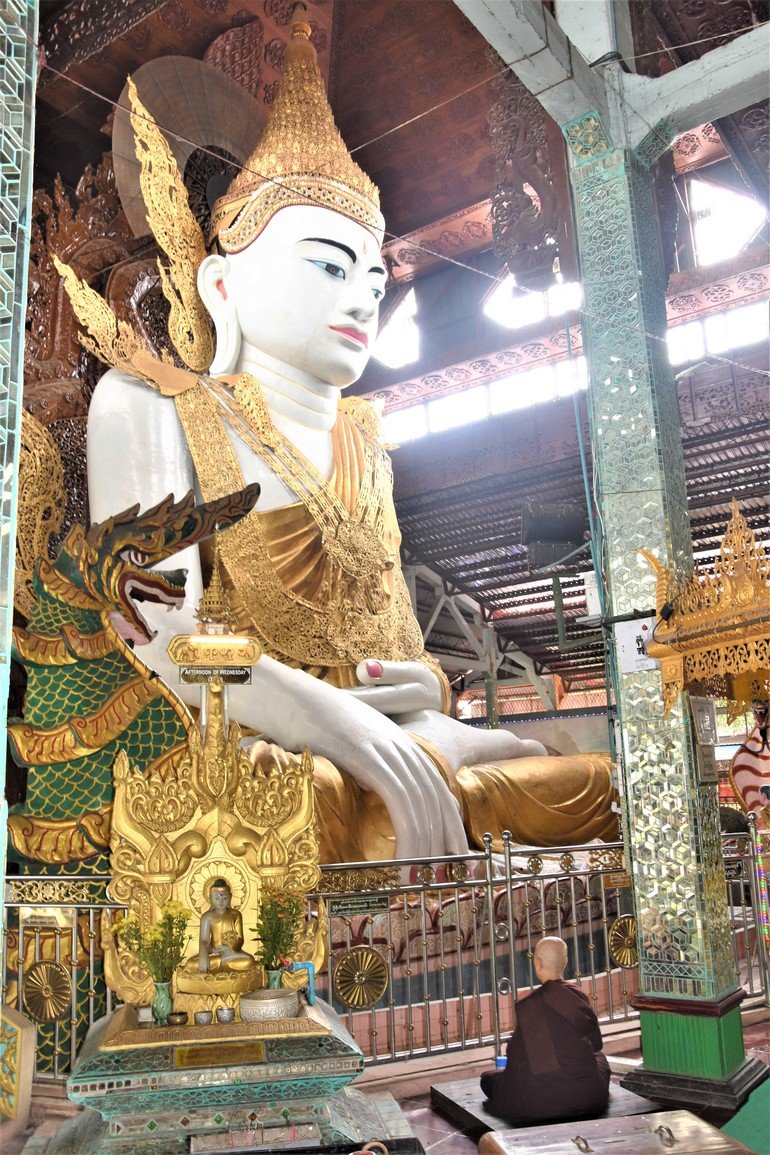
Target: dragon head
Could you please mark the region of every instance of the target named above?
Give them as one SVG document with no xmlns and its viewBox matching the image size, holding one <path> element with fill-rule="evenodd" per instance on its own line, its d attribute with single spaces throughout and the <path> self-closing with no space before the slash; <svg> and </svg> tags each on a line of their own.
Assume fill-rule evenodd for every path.
<svg viewBox="0 0 770 1155">
<path fill-rule="evenodd" d="M 90 604 L 89 608 L 109 611 L 114 626 L 122 636 L 138 644 L 149 642 L 154 635 L 138 609 L 138 602 L 153 602 L 175 607 L 184 602 L 186 573 L 184 569 L 153 571 L 151 567 L 237 522 L 251 511 L 259 495 L 259 485 L 251 484 L 233 494 L 197 505 L 192 490 L 177 503 L 171 494 L 143 514 L 138 504 L 86 530 L 77 525 L 70 531 L 55 567 Z"/>
</svg>

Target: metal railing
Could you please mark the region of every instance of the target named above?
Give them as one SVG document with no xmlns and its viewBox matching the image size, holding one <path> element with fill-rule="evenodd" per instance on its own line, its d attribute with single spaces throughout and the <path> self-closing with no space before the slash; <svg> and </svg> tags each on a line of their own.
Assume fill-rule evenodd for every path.
<svg viewBox="0 0 770 1155">
<path fill-rule="evenodd" d="M 521 991 L 535 984 L 531 961 L 537 939 L 551 933 L 565 938 L 570 946 L 570 977 L 585 990 L 603 1022 L 618 1022 L 636 1018 L 629 1001 L 635 989 L 635 973 L 612 964 L 607 934 L 617 915 L 631 912 L 631 891 L 624 886 L 621 844 L 519 850 L 506 838 L 502 856 L 487 850 L 455 858 L 417 859 L 407 870 L 393 863 L 358 863 L 323 867 L 324 888 L 317 893 L 328 907 L 327 955 L 331 963 L 318 982 L 319 991 L 339 1013 L 371 1063 L 500 1044 L 501 1037 L 512 1029 L 515 1003 Z M 336 967 L 352 950 L 365 950 L 375 966 L 377 953 L 387 972 L 387 989 L 382 1001 L 364 1010 L 346 1005 L 336 977 Z"/>
<path fill-rule="evenodd" d="M 725 864 L 727 898 L 737 985 L 746 991 L 746 1006 L 756 1002 L 770 1005 L 770 946 L 767 935 L 767 928 L 762 925 L 762 912 L 767 910 L 767 891 L 762 864 L 763 858 L 770 863 L 770 836 L 757 833 L 755 822 L 751 820 L 748 834 L 722 835 L 722 851 Z"/>
<path fill-rule="evenodd" d="M 327 965 L 317 979 L 318 994 L 334 1006 L 371 1064 L 499 1045 L 513 1027 L 515 999 L 534 984 L 533 953 L 538 939 L 550 933 L 563 937 L 570 947 L 567 977 L 582 987 L 603 1024 L 632 1024 L 638 1018 L 630 1003 L 636 988 L 636 969 L 619 967 L 610 951 L 610 937 L 615 919 L 632 913 L 632 895 L 620 844 L 521 850 L 506 839 L 501 856 L 493 854 L 489 843 L 483 851 L 433 860 L 328 865 L 322 868 L 322 884 L 308 905 L 315 911 L 321 898 L 327 910 Z M 29 1012 L 27 985 L 31 967 L 40 963 L 54 964 L 55 976 L 67 978 L 67 1004 L 56 1019 L 38 1025 L 38 1079 L 59 1080 L 66 1075 L 91 1024 L 113 1007 L 113 997 L 104 984 L 99 946 L 101 913 L 122 909 L 107 899 L 107 877 L 7 877 L 2 932 L 2 1001 Z M 760 921 L 762 907 L 761 850 L 755 833 L 724 837 L 726 890 L 738 983 L 746 990 L 747 1002 L 770 1003 L 768 952 Z"/>
</svg>

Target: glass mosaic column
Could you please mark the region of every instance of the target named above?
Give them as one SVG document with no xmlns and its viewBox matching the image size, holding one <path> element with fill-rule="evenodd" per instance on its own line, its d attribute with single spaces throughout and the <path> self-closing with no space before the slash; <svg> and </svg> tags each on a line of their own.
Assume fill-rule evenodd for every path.
<svg viewBox="0 0 770 1155">
<path fill-rule="evenodd" d="M 23 348 L 32 185 L 32 157 L 36 68 L 37 0 L 5 0 L 0 9 L 0 681 L 0 721 L 5 732 L 9 680 L 11 633 L 12 626 L 17 474 L 23 381 Z M 4 789 L 0 789 L 0 860 L 5 870 L 6 852 L 6 809 Z M 5 785 L 6 740 L 0 744 L 0 788 Z"/>
<path fill-rule="evenodd" d="M 613 620 L 655 606 L 655 579 L 638 550 L 645 547 L 680 575 L 692 572 L 692 552 L 676 385 L 667 360 L 664 285 L 656 230 L 650 165 L 671 141 L 665 130 L 655 130 L 636 152 L 613 146 L 597 114 L 591 113 L 562 126 L 569 148 L 585 299 L 585 323 L 590 372 L 589 408 L 596 487 L 603 537 L 603 569 L 607 586 L 607 616 Z M 639 925 L 639 969 L 643 1067 L 623 1083 L 642 1093 L 684 1102 L 738 1105 L 758 1079 L 754 1062 L 745 1059 L 728 917 L 715 785 L 700 785 L 687 695 L 664 717 L 659 671 L 616 672 L 626 841 Z"/>
</svg>

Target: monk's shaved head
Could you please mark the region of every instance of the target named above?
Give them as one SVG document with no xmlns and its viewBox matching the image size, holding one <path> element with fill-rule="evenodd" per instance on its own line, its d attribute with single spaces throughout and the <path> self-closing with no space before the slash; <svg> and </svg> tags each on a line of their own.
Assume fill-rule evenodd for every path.
<svg viewBox="0 0 770 1155">
<path fill-rule="evenodd" d="M 535 947 L 534 956 L 535 960 L 539 965 L 544 975 L 554 978 L 560 978 L 567 964 L 568 956 L 566 943 L 560 937 L 551 936 L 540 939 Z"/>
</svg>

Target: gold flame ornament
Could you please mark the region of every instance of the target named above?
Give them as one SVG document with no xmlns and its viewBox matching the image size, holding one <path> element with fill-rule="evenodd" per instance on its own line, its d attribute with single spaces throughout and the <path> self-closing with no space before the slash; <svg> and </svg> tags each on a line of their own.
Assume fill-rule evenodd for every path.
<svg viewBox="0 0 770 1155">
<path fill-rule="evenodd" d="M 254 241 L 278 209 L 294 205 L 307 205 L 327 208 L 348 216 L 375 232 L 382 231 L 385 225 L 380 211 L 378 189 L 353 160 L 336 127 L 310 39 L 311 25 L 295 20 L 272 113 L 259 144 L 224 196 L 217 201 L 212 212 L 211 235 L 225 253 L 238 253 Z"/>
<path fill-rule="evenodd" d="M 148 220 L 154 236 L 167 258 L 168 266 L 159 257 L 157 263 L 163 292 L 170 306 L 168 329 L 174 347 L 185 364 L 194 371 L 206 371 L 213 360 L 214 350 L 209 318 L 197 289 L 197 269 L 206 256 L 205 238 L 189 206 L 189 198 L 174 156 L 156 122 L 141 101 L 133 81 L 130 76 L 127 81 L 131 109 L 130 118 L 134 133 L 136 154 L 140 164 L 140 183 Z"/>
</svg>

